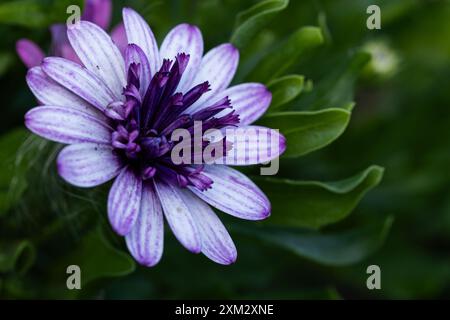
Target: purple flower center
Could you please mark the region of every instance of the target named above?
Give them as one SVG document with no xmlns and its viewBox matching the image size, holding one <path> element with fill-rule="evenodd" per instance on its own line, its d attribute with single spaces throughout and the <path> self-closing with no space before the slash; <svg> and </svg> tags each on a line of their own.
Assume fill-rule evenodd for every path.
<svg viewBox="0 0 450 320">
<path fill-rule="evenodd" d="M 181 53 L 176 56 L 175 61 L 165 59 L 160 69 L 153 77 L 143 97 L 140 88 L 140 65 L 135 63 L 130 64 L 127 75 L 127 84 L 123 92 L 125 100 L 110 103 L 104 113 L 111 119 L 114 130 L 112 134 L 112 145 L 115 151 L 122 159 L 136 170 L 144 180 L 150 179 L 156 176 L 177 184 L 181 187 L 194 186 L 204 191 L 211 186 L 212 180 L 202 174 L 204 165 L 176 164 L 172 161 L 171 152 L 177 142 L 171 141 L 171 135 L 175 129 L 187 129 L 192 136 L 196 125 L 201 121 L 201 128 L 202 136 L 208 130 L 234 126 L 239 123 L 239 117 L 233 110 L 221 116 L 223 110 L 231 108 L 230 100 L 226 97 L 211 105 L 200 109 L 192 113 L 186 113 L 187 109 L 199 100 L 201 96 L 209 90 L 209 83 L 205 82 L 195 86 L 184 94 L 175 91 L 189 62 L 189 55 Z M 212 143 L 204 138 L 197 142 L 192 137 L 190 150 L 202 150 Z M 224 152 L 231 147 L 223 138 Z M 195 155 L 193 151 L 190 156 L 193 160 Z M 195 147 L 194 143 L 201 144 Z"/>
</svg>

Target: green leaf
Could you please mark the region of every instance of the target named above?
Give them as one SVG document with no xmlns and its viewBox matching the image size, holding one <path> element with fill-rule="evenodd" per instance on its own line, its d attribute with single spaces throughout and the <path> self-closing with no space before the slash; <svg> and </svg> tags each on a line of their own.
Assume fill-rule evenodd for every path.
<svg viewBox="0 0 450 320">
<path fill-rule="evenodd" d="M 133 259 L 128 254 L 116 249 L 109 244 L 101 230 L 95 230 L 84 237 L 79 245 L 66 259 L 66 261 L 80 266 L 83 272 L 82 284 L 86 285 L 91 282 L 97 279 L 123 276 L 135 271 L 135 264 Z"/>
<path fill-rule="evenodd" d="M 25 161 L 20 161 L 16 156 L 18 151 L 30 134 L 24 129 L 17 129 L 1 137 L 0 138 L 0 150 L 2 150 L 0 157 L 0 215 L 5 212 L 20 199 L 27 186 L 27 183 L 25 177 Z"/>
<path fill-rule="evenodd" d="M 0 4 L 0 23 L 6 24 L 17 25 L 28 27 L 41 27 L 46 25 L 48 20 L 46 16 L 42 6 L 39 1 L 33 0 L 20 0 L 18 1 L 11 1 L 4 3 Z"/>
<path fill-rule="evenodd" d="M 296 111 L 288 112 L 281 112 L 269 114 L 260 120 L 259 123 L 270 128 L 279 129 L 282 134 L 287 138 L 287 149 L 283 156 L 290 157 L 297 157 L 302 156 L 311 152 L 322 148 L 334 141 L 344 132 L 350 120 L 351 112 L 348 110 L 333 108 L 323 110 L 314 112 L 307 111 L 303 112 Z"/>
<path fill-rule="evenodd" d="M 232 83 L 237 84 L 245 82 L 246 76 L 253 70 L 258 66 L 259 62 L 272 47 L 276 41 L 277 37 L 275 33 L 269 30 L 268 31 L 257 34 L 245 48 L 240 50 L 239 67 L 235 76 Z"/>
<path fill-rule="evenodd" d="M 271 19 L 288 6 L 290 0 L 267 0 L 258 3 L 246 10 L 238 14 L 236 22 L 236 26 L 230 40 L 237 48 L 242 48 L 248 44 L 259 31 L 271 21 Z"/>
<path fill-rule="evenodd" d="M 9 68 L 13 63 L 14 61 L 14 57 L 11 53 L 3 52 L 1 53 L 0 54 L 0 76 L 2 76 Z"/>
<path fill-rule="evenodd" d="M 316 229 L 339 221 L 348 216 L 367 192 L 379 184 L 383 176 L 384 169 L 377 166 L 372 166 L 362 172 L 350 178 L 335 182 L 300 181 L 272 178 L 254 177 L 256 182 L 267 195 L 271 201 L 273 215 L 264 223 L 277 225 L 314 228 Z"/>
<path fill-rule="evenodd" d="M 248 228 L 244 229 L 240 227 L 236 230 L 245 234 L 250 235 L 268 243 L 285 248 L 300 256 L 314 261 L 321 264 L 332 266 L 343 266 L 353 264 L 361 261 L 381 247 L 390 229 L 393 222 L 393 217 L 388 217 L 383 221 L 379 221 L 360 227 L 344 231 L 326 233 L 292 228 L 280 228 L 272 227 Z"/>
<path fill-rule="evenodd" d="M 39 28 L 46 27 L 52 23 L 63 23 L 69 16 L 66 12 L 67 7 L 71 5 L 78 5 L 81 9 L 83 4 L 82 0 L 50 0 L 46 1 L 38 0 L 18 0 L 14 1 L 10 1 L 0 4 L 0 23 L 4 24 L 15 25 L 31 28 Z"/>
<path fill-rule="evenodd" d="M 312 110 L 319 110 L 327 108 L 331 105 L 341 108 L 344 108 L 350 104 L 354 99 L 354 89 L 355 83 L 364 68 L 370 60 L 370 54 L 361 51 L 355 53 L 348 58 L 340 65 L 335 67 L 333 71 L 328 74 L 325 78 L 318 82 L 316 84 L 315 88 L 308 93 L 301 96 L 296 100 L 295 105 L 301 108 Z"/>
<path fill-rule="evenodd" d="M 53 279 L 52 286 L 50 294 L 58 296 L 61 294 L 70 295 L 66 287 L 66 280 L 67 276 L 66 271 L 67 267 L 71 265 L 76 265 L 80 267 L 81 273 L 81 286 L 85 292 L 81 294 L 87 294 L 89 288 L 94 287 L 96 282 L 104 279 L 124 276 L 132 273 L 135 269 L 135 262 L 129 255 L 111 246 L 105 237 L 101 228 L 97 228 L 85 235 L 77 246 L 62 259 L 56 262 L 54 266 L 51 268 L 49 276 Z"/>
<path fill-rule="evenodd" d="M 284 106 L 288 103 L 294 99 L 303 91 L 304 83 L 304 77 L 297 75 L 289 75 L 277 79 L 272 81 L 268 84 L 268 88 L 272 93 L 272 102 L 270 107 L 270 111 L 280 110 Z"/>
<path fill-rule="evenodd" d="M 324 42 L 331 45 L 332 39 L 331 33 L 328 27 L 327 18 L 326 14 L 324 12 L 320 12 L 318 16 L 318 24 L 322 31 L 324 38 Z"/>
<path fill-rule="evenodd" d="M 249 76 L 250 81 L 268 82 L 283 74 L 290 67 L 297 62 L 300 57 L 307 51 L 323 43 L 323 36 L 319 27 L 306 26 L 299 29 L 292 35 L 280 46 L 276 48 L 263 59 Z"/>
<path fill-rule="evenodd" d="M 35 249 L 32 243 L 26 240 L 20 241 L 11 241 L 0 243 L 0 273 L 17 272 L 15 273 L 24 274 L 33 263 L 35 258 Z"/>
<path fill-rule="evenodd" d="M 34 135 L 31 135 L 26 129 L 20 128 L 12 131 L 0 137 L 0 149 L 2 152 L 0 155 L 0 216 L 9 210 L 21 200 L 24 193 L 28 187 L 28 175 L 31 169 L 35 167 L 37 163 L 48 157 L 48 147 L 52 145 L 50 142 Z"/>
<path fill-rule="evenodd" d="M 306 79 L 304 86 L 304 92 L 311 92 L 314 88 L 314 84 L 312 80 L 310 79 Z"/>
</svg>

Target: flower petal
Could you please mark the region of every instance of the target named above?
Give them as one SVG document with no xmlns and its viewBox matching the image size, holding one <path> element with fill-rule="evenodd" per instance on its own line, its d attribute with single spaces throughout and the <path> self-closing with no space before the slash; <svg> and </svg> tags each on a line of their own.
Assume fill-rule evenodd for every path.
<svg viewBox="0 0 450 320">
<path fill-rule="evenodd" d="M 83 65 L 76 53 L 70 44 L 71 43 L 65 43 L 67 44 L 62 44 L 59 50 L 60 50 L 60 55 L 61 57 L 66 59 L 77 63 L 81 65 Z"/>
<path fill-rule="evenodd" d="M 112 5 L 111 0 L 86 0 L 82 16 L 82 20 L 86 20 L 94 23 L 102 28 L 106 30 L 109 26 L 111 19 L 112 9 Z"/>
<path fill-rule="evenodd" d="M 57 162 L 58 172 L 62 178 L 71 184 L 80 187 L 93 187 L 104 183 L 112 179 L 118 175 L 122 167 L 120 160 L 113 152 L 112 147 L 106 145 L 87 143 L 83 144 L 76 144 L 65 147 L 58 155 Z"/>
<path fill-rule="evenodd" d="M 183 196 L 180 189 L 162 181 L 155 181 L 155 187 L 163 208 L 166 219 L 175 236 L 178 240 L 185 248 L 194 253 L 198 253 L 201 252 L 201 238 L 191 211 L 191 202 L 187 201 Z"/>
<path fill-rule="evenodd" d="M 200 232 L 202 240 L 202 253 L 215 262 L 220 264 L 227 265 L 234 263 L 237 258 L 237 251 L 232 239 L 223 224 L 211 208 L 203 201 L 189 191 L 183 191 L 183 196 L 190 204 L 192 214 Z"/>
<path fill-rule="evenodd" d="M 82 143 L 95 143 L 106 144 L 110 143 L 111 137 L 111 128 L 105 123 L 89 114 L 76 110 L 63 107 L 51 106 L 42 106 L 30 110 L 25 116 L 25 124 L 29 130 L 36 134 L 53 141 L 69 144 Z"/>
<path fill-rule="evenodd" d="M 203 173 L 213 180 L 212 188 L 202 192 L 194 187 L 189 187 L 196 195 L 211 205 L 224 212 L 242 219 L 251 220 L 261 220 L 267 218 L 270 214 L 271 209 L 270 202 L 261 190 L 247 177 L 238 171 L 222 165 L 207 165 Z"/>
<path fill-rule="evenodd" d="M 211 88 L 211 90 L 203 95 L 194 105 L 190 107 L 189 111 L 195 111 L 211 98 L 227 88 L 231 82 L 237 69 L 239 61 L 239 51 L 231 44 L 226 43 L 216 47 L 210 50 L 203 58 L 197 74 L 193 83 L 195 85 L 205 81 L 209 81 Z"/>
<path fill-rule="evenodd" d="M 219 163 L 229 165 L 243 166 L 259 164 L 268 162 L 280 156 L 286 149 L 286 140 L 284 136 L 279 133 L 279 131 L 259 126 L 242 126 L 244 127 L 232 128 L 226 128 L 225 133 L 226 141 L 232 143 L 233 147 L 221 161 L 224 162 L 216 162 Z"/>
<path fill-rule="evenodd" d="M 160 58 L 159 53 L 158 46 L 152 31 L 149 26 L 141 16 L 136 12 L 132 9 L 128 8 L 123 8 L 123 19 L 128 40 L 129 45 L 133 43 L 137 45 L 144 51 L 149 61 L 152 74 L 153 76 L 160 67 Z"/>
<path fill-rule="evenodd" d="M 231 87 L 225 90 L 211 100 L 211 102 L 215 102 L 219 101 L 225 97 L 228 97 L 231 101 L 231 105 L 238 115 L 240 120 L 239 125 L 247 125 L 252 123 L 263 115 L 269 107 L 272 100 L 272 95 L 263 84 L 255 83 L 245 83 Z M 229 110 L 224 110 L 223 112 L 217 115 L 217 117 L 223 116 L 229 112 Z"/>
<path fill-rule="evenodd" d="M 85 68 L 76 63 L 62 58 L 54 57 L 44 58 L 42 66 L 43 70 L 48 76 L 61 85 L 71 91 L 91 104 L 98 109 L 102 111 L 112 102 L 117 100 L 115 96 L 107 86 L 94 74 Z"/>
<path fill-rule="evenodd" d="M 126 235 L 126 243 L 129 250 L 133 257 L 141 264 L 148 267 L 154 266 L 160 261 L 163 252 L 164 234 L 164 224 L 162 208 L 156 192 L 151 184 L 143 184 L 140 212 L 131 232 Z"/>
<path fill-rule="evenodd" d="M 128 44 L 127 35 L 126 37 L 125 27 L 123 23 L 119 23 L 116 27 L 115 26 L 111 32 L 111 37 L 114 42 L 119 49 L 123 56 L 124 54 L 125 56 L 125 51 Z"/>
<path fill-rule="evenodd" d="M 70 46 L 67 36 L 67 28 L 65 24 L 57 23 L 59 24 L 54 24 L 50 26 L 50 28 L 52 39 L 51 49 L 53 57 L 54 56 L 61 56 L 61 52 L 60 50 L 61 46 L 65 44 L 69 44 Z"/>
<path fill-rule="evenodd" d="M 83 64 L 72 47 L 68 39 L 67 34 L 67 28 L 65 24 L 53 24 L 50 28 L 52 36 L 52 56 L 58 56 L 77 63 L 81 65 Z"/>
<path fill-rule="evenodd" d="M 85 112 L 98 117 L 104 117 L 101 113 L 90 104 L 62 86 L 57 83 L 45 74 L 41 67 L 34 67 L 29 70 L 27 74 L 26 79 L 28 85 L 35 96 L 41 104 L 46 105 L 65 107 Z"/>
<path fill-rule="evenodd" d="M 142 49 L 138 46 L 134 44 L 131 44 L 127 46 L 125 57 L 126 57 L 126 71 L 132 63 L 140 64 L 140 91 L 141 97 L 144 97 L 151 80 L 151 71 L 149 63 L 147 58 L 145 54 Z"/>
<path fill-rule="evenodd" d="M 98 76 L 110 88 L 117 100 L 120 100 L 121 95 L 123 88 L 126 84 L 125 71 L 125 64 L 121 53 L 108 34 L 98 26 L 88 21 L 82 21 L 69 27 L 67 35 L 71 45 L 86 68 Z"/>
<path fill-rule="evenodd" d="M 111 224 L 116 233 L 123 236 L 127 235 L 132 229 L 138 217 L 141 204 L 142 190 L 142 180 L 130 168 L 125 167 L 114 182 L 109 193 L 108 202 L 108 216 Z"/>
<path fill-rule="evenodd" d="M 16 42 L 16 51 L 18 55 L 24 64 L 29 68 L 31 68 L 40 65 L 45 57 L 44 53 L 37 44 L 27 39 L 22 39 Z"/>
<path fill-rule="evenodd" d="M 160 57 L 173 60 L 178 53 L 185 53 L 190 55 L 189 63 L 178 86 L 177 91 L 184 93 L 189 90 L 196 74 L 202 59 L 204 46 L 202 34 L 197 26 L 186 24 L 180 24 L 172 29 L 165 38 L 160 49 Z"/>
</svg>

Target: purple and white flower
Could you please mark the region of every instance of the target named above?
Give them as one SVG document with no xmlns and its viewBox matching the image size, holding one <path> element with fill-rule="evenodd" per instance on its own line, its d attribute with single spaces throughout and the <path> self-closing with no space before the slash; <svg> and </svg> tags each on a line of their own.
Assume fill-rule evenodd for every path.
<svg viewBox="0 0 450 320">
<path fill-rule="evenodd" d="M 60 57 L 45 58 L 42 64 L 29 70 L 27 80 L 29 87 L 43 105 L 30 110 L 25 117 L 25 124 L 32 132 L 50 140 L 68 145 L 60 153 L 57 159 L 58 172 L 67 182 L 80 187 L 95 187 L 115 178 L 109 193 L 107 209 L 109 220 L 115 232 L 125 237 L 129 251 L 138 262 L 146 266 L 153 266 L 159 262 L 163 252 L 164 216 L 176 238 L 183 246 L 193 253 L 201 253 L 217 263 L 226 265 L 235 262 L 237 255 L 235 246 L 226 229 L 210 206 L 236 217 L 249 220 L 267 219 L 271 211 L 270 202 L 261 190 L 248 178 L 238 171 L 224 165 L 208 164 L 173 164 L 170 155 L 174 145 L 170 134 L 177 129 L 193 130 L 194 122 L 202 121 L 202 130 L 236 127 L 248 127 L 266 111 L 271 101 L 271 94 L 263 84 L 247 83 L 229 87 L 238 65 L 239 52 L 232 44 L 221 44 L 203 55 L 203 36 L 196 26 L 181 24 L 170 31 L 159 48 L 151 29 L 141 16 L 127 7 L 122 11 L 128 44 L 124 57 L 110 36 L 95 24 L 85 21 L 69 28 L 67 35 L 71 45 L 84 66 Z M 265 132 L 278 142 L 276 153 L 272 151 L 270 160 L 279 156 L 286 148 L 284 137 L 275 130 L 266 128 Z M 258 163 L 257 151 L 268 147 L 263 140 L 251 139 L 250 163 Z M 236 158 L 226 162 L 232 165 L 245 165 L 248 159 Z M 203 148 L 211 143 L 206 139 L 201 141 Z"/>
</svg>

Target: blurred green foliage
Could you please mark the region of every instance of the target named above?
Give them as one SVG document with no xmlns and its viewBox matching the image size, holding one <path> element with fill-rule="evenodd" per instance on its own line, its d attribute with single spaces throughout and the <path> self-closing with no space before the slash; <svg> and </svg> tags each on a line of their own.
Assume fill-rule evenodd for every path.
<svg viewBox="0 0 450 320">
<path fill-rule="evenodd" d="M 3 97 L 0 148 L 0 298 L 279 298 L 294 299 L 385 298 L 450 298 L 450 1 L 440 0 L 314 0 L 297 1 L 269 0 L 144 0 L 114 1 L 114 23 L 120 22 L 120 8 L 126 5 L 136 8 L 149 22 L 160 42 L 171 27 L 180 22 L 194 23 L 202 29 L 206 49 L 230 40 L 240 48 L 241 61 L 235 83 L 251 80 L 265 83 L 274 94 L 274 103 L 260 123 L 280 129 L 288 137 L 288 150 L 281 160 L 281 171 L 277 177 L 258 177 L 258 168 L 245 169 L 267 193 L 273 204 L 272 218 L 262 223 L 242 221 L 220 214 L 237 245 L 239 257 L 235 265 L 227 267 L 216 265 L 205 258 L 187 253 L 167 231 L 163 260 L 156 268 L 148 269 L 136 265 L 127 253 L 123 240 L 112 233 L 107 221 L 105 207 L 108 185 L 96 189 L 80 190 L 67 185 L 56 175 L 54 158 L 61 147 L 29 135 L 23 128 L 23 114 L 37 104 L 25 84 L 25 69 L 14 54 L 15 40 L 24 37 L 31 38 L 45 48 L 51 46 L 48 25 L 65 20 L 67 1 L 39 0 L 11 0 L 0 3 L 0 91 Z M 82 266 L 83 291 L 66 290 L 66 268 L 70 263 Z M 380 265 L 382 273 L 382 290 L 369 291 L 366 287 L 366 267 L 372 264 Z M 371 3 L 381 6 L 382 30 L 368 30 L 366 9 Z"/>
</svg>

